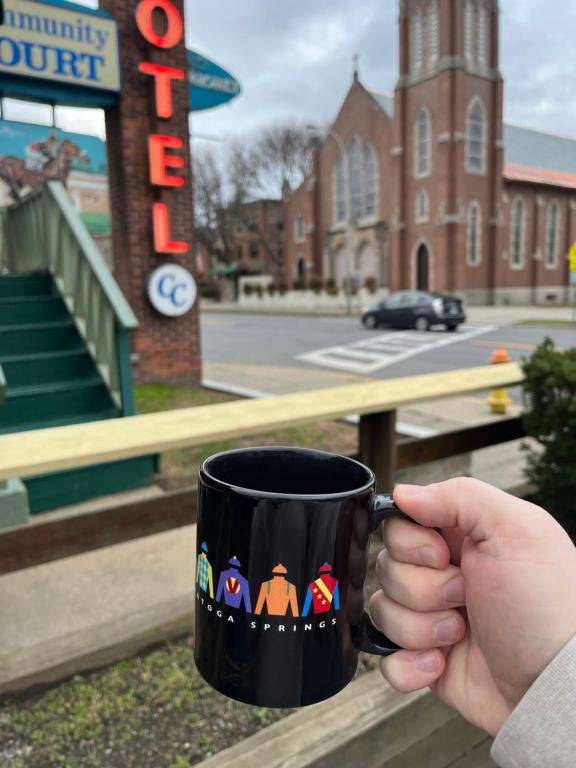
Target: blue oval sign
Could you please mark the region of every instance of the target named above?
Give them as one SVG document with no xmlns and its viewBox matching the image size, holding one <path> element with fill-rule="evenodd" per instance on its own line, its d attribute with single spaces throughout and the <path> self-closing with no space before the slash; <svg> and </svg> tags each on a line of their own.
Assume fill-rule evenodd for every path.
<svg viewBox="0 0 576 768">
<path fill-rule="evenodd" d="M 241 87 L 238 81 L 229 73 L 220 66 L 194 51 L 188 49 L 187 54 L 188 61 L 189 99 L 191 111 L 199 111 L 213 108 L 228 102 L 239 95 L 241 91 Z"/>
</svg>

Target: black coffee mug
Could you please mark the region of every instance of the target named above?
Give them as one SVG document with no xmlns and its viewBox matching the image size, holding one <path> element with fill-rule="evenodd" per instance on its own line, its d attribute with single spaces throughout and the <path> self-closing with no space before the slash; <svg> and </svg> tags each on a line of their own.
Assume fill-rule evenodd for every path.
<svg viewBox="0 0 576 768">
<path fill-rule="evenodd" d="M 216 690 L 236 700 L 264 707 L 299 707 L 327 699 L 344 688 L 356 673 L 359 650 L 385 656 L 400 649 L 374 627 L 364 609 L 364 587 L 367 567 L 369 536 L 386 517 L 403 515 L 389 496 L 375 494 L 374 472 L 358 462 L 342 456 L 314 450 L 280 447 L 246 448 L 220 453 L 205 460 L 200 469 L 197 536 L 195 660 L 202 677 Z"/>
</svg>

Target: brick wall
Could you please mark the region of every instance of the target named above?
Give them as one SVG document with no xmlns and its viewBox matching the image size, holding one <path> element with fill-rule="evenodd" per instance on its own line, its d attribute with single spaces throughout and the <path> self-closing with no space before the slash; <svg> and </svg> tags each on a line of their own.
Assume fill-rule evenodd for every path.
<svg viewBox="0 0 576 768">
<path fill-rule="evenodd" d="M 114 16 L 118 24 L 120 47 L 122 91 L 117 108 L 107 111 L 106 120 L 115 276 L 140 322 L 140 328 L 133 338 L 133 349 L 140 357 L 134 373 L 140 381 L 155 381 L 197 383 L 201 376 L 198 305 L 181 318 L 167 318 L 159 314 L 150 304 L 146 295 L 147 276 L 157 267 L 168 262 L 180 264 L 194 275 L 193 218 L 189 141 L 187 80 L 173 83 L 174 115 L 168 120 L 156 119 L 154 107 L 154 80 L 138 71 L 139 62 L 146 60 L 188 70 L 184 40 L 175 48 L 160 51 L 147 43 L 138 30 L 135 19 L 135 11 L 139 0 L 101 0 L 100 7 Z M 187 184 L 181 189 L 154 189 L 149 182 L 147 140 L 149 133 L 163 133 L 180 137 L 184 143 L 185 165 L 181 173 Z M 153 248 L 152 207 L 154 202 L 165 202 L 171 210 L 172 240 L 184 240 L 191 245 L 187 254 L 176 256 L 157 255 Z M 174 6 L 183 13 L 184 0 L 173 0 Z"/>
</svg>

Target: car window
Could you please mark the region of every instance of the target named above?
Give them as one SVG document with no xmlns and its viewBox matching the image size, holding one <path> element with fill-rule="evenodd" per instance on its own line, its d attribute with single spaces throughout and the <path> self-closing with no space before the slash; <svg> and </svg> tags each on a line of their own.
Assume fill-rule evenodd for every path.
<svg viewBox="0 0 576 768">
<path fill-rule="evenodd" d="M 422 294 L 418 294 L 418 305 L 429 305 L 430 303 L 430 298 L 425 294 L 420 293 Z"/>
<path fill-rule="evenodd" d="M 390 295 L 387 299 L 385 303 L 385 308 L 395 308 L 400 306 L 401 304 L 403 293 L 397 293 Z"/>
<path fill-rule="evenodd" d="M 418 295 L 412 292 L 408 292 L 410 293 L 405 293 L 401 294 L 401 306 L 415 306 L 418 302 Z"/>
</svg>

